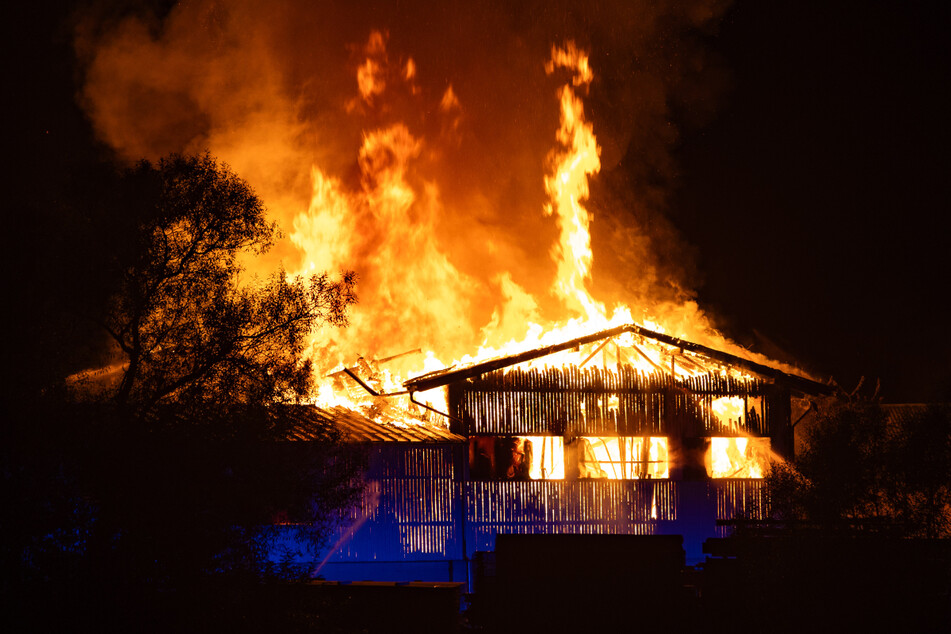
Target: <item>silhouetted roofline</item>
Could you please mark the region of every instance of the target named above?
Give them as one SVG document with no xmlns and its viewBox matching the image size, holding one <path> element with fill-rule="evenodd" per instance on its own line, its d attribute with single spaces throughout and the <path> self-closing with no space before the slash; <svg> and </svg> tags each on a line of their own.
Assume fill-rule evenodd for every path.
<svg viewBox="0 0 951 634">
<path fill-rule="evenodd" d="M 287 440 L 302 441 L 318 441 L 327 437 L 327 430 L 333 428 L 339 431 L 346 442 L 413 442 L 424 443 L 465 442 L 465 438 L 437 425 L 415 420 L 398 419 L 382 415 L 384 422 L 371 419 L 359 412 L 340 406 L 325 408 L 312 405 L 293 406 L 288 412 L 296 422 L 287 435 Z"/>
<path fill-rule="evenodd" d="M 631 323 L 563 342 L 487 361 L 463 368 L 442 370 L 415 377 L 404 382 L 404 386 L 409 392 L 424 391 L 444 386 L 473 377 L 590 343 L 612 338 L 628 332 L 672 346 L 681 350 L 686 350 L 702 355 L 719 362 L 768 378 L 799 392 L 812 395 L 826 395 L 834 393 L 833 387 L 807 378 L 795 375 L 728 353 L 647 329 L 636 324 Z"/>
</svg>

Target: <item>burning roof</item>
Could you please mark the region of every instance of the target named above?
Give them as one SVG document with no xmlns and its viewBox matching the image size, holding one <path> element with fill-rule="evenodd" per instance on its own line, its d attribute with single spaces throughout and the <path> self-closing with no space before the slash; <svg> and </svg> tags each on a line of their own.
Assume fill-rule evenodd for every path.
<svg viewBox="0 0 951 634">
<path fill-rule="evenodd" d="M 632 323 L 549 346 L 535 349 L 462 367 L 433 372 L 407 380 L 404 385 L 409 392 L 429 390 L 489 372 L 513 366 L 566 350 L 577 349 L 586 344 L 609 341 L 627 333 L 665 344 L 678 351 L 682 359 L 696 367 L 696 362 L 688 360 L 684 355 L 689 352 L 713 362 L 744 370 L 773 380 L 805 394 L 831 394 L 832 387 L 801 376 L 795 375 L 728 353 L 650 330 Z M 586 358 L 582 365 L 603 348 L 603 344 Z M 663 370 L 651 361 L 657 371 Z M 631 347 L 644 354 L 631 343 Z"/>
</svg>

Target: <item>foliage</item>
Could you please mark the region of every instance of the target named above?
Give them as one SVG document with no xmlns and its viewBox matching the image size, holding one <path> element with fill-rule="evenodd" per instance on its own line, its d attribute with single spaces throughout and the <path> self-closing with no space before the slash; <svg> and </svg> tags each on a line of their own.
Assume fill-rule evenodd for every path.
<svg viewBox="0 0 951 634">
<path fill-rule="evenodd" d="M 270 568 L 267 558 L 274 519 L 289 511 L 302 549 L 316 550 L 361 490 L 360 458 L 328 428 L 320 443 L 283 442 L 295 421 L 292 407 L 311 387 L 312 367 L 304 355 L 309 334 L 319 324 L 345 325 L 347 307 L 355 302 L 353 273 L 344 273 L 338 282 L 322 274 L 307 280 L 288 278 L 282 270 L 263 280 L 244 275 L 241 258 L 267 250 L 277 234 L 258 198 L 246 183 L 207 154 L 199 157 L 172 156 L 153 164 L 144 162 L 118 177 L 97 179 L 88 193 L 45 211 L 50 218 L 64 209 L 72 220 L 68 223 L 44 222 L 42 228 L 54 249 L 71 247 L 76 271 L 49 272 L 52 288 L 75 285 L 65 303 L 39 301 L 22 318 L 35 321 L 36 349 L 49 356 L 63 349 L 73 364 L 102 340 L 73 342 L 62 335 L 89 331 L 58 326 L 73 321 L 94 320 L 112 343 L 121 379 L 110 382 L 99 375 L 53 384 L 49 367 L 63 368 L 56 358 L 29 365 L 30 376 L 14 385 L 28 387 L 10 401 L 0 449 L 0 476 L 6 502 L 0 527 L 6 537 L 0 549 L 4 573 L 0 590 L 17 615 L 53 603 L 71 629 L 83 629 L 74 619 L 81 609 L 98 628 L 126 602 L 130 628 L 140 629 L 144 603 L 188 596 L 190 588 L 226 580 L 257 579 Z M 105 355 L 94 353 L 86 357 L 102 364 Z"/>
<path fill-rule="evenodd" d="M 894 430 L 891 436 L 888 469 L 892 475 L 889 488 L 891 507 L 896 518 L 907 526 L 912 527 L 914 534 L 926 537 L 951 537 L 951 405 L 932 405 L 925 408 L 917 408 L 910 411 L 896 413 Z"/>
<path fill-rule="evenodd" d="M 155 205 L 137 228 L 134 251 L 102 325 L 126 356 L 126 369 L 114 397 L 122 413 L 144 419 L 166 404 L 185 405 L 192 412 L 219 412 L 238 406 L 286 402 L 307 394 L 311 384 L 311 362 L 302 358 L 307 335 L 320 323 L 344 325 L 346 307 L 355 301 L 353 273 L 345 273 L 340 281 L 332 282 L 326 274 L 312 276 L 308 283 L 299 279 L 289 280 L 282 270 L 263 281 L 241 284 L 239 258 L 244 252 L 260 253 L 270 248 L 276 228 L 266 221 L 263 206 L 248 185 L 207 155 L 196 157 L 174 156 L 161 160 L 156 168 L 144 161 L 131 176 L 154 195 Z"/>
<path fill-rule="evenodd" d="M 778 519 L 806 523 L 828 530 L 886 530 L 908 536 L 932 537 L 951 536 L 951 409 L 941 405 L 886 408 L 876 402 L 858 398 L 827 403 L 805 435 L 805 448 L 792 463 L 775 463 L 767 477 L 773 516 Z"/>
<path fill-rule="evenodd" d="M 133 486 L 109 484 L 110 468 L 97 489 L 119 496 L 110 507 L 121 510 L 116 526 L 149 519 L 141 527 L 164 525 L 161 535 L 175 535 L 174 526 L 185 526 L 192 553 L 179 543 L 175 560 L 193 571 L 253 569 L 262 552 L 257 528 L 270 522 L 278 510 L 309 505 L 298 517 L 306 522 L 313 547 L 328 533 L 323 520 L 348 504 L 356 492 L 351 471 L 331 459 L 337 439 L 329 429 L 322 445 L 290 461 L 288 443 L 281 443 L 294 421 L 280 405 L 308 395 L 312 381 L 311 361 L 303 357 L 308 335 L 319 324 L 345 325 L 347 307 L 355 301 L 352 272 L 333 283 L 326 274 L 290 281 L 282 270 L 263 281 L 252 279 L 242 284 L 240 258 L 244 253 L 261 254 L 271 246 L 277 228 L 266 220 L 263 205 L 248 185 L 207 154 L 198 157 L 170 156 L 154 166 L 144 161 L 129 176 L 154 202 L 136 227 L 135 237 L 118 289 L 107 310 L 103 326 L 127 358 L 122 380 L 112 394 L 118 426 L 106 432 L 122 439 L 117 454 L 103 464 L 125 464 L 122 473 L 140 475 Z M 148 550 L 138 543 L 133 549 L 149 561 L 159 561 Z M 323 505 L 312 504 L 316 494 L 324 495 Z"/>
</svg>

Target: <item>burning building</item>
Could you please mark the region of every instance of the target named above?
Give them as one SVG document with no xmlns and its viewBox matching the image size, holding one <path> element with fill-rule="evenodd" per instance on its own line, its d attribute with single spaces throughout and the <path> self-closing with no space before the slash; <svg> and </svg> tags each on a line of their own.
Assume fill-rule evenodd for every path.
<svg viewBox="0 0 951 634">
<path fill-rule="evenodd" d="M 769 510 L 762 480 L 769 461 L 793 455 L 793 411 L 802 396 L 829 393 L 828 386 L 706 347 L 629 324 L 556 344 L 462 367 L 430 373 L 405 381 L 403 391 L 389 395 L 377 393 L 355 369 L 346 369 L 350 379 L 380 398 L 396 398 L 445 387 L 448 397 L 447 428 L 420 420 L 381 424 L 342 409 L 327 412 L 313 407 L 301 420 L 298 438 L 307 439 L 306 427 L 334 420 L 350 432 L 349 439 L 371 446 L 367 495 L 316 574 L 342 579 L 416 579 L 465 581 L 479 552 L 492 551 L 498 534 L 585 534 L 684 535 L 688 560 L 699 560 L 702 541 L 729 531 L 725 523 L 736 518 L 763 519 Z M 536 365 L 564 353 L 579 360 L 567 365 Z M 651 372 L 639 370 L 631 361 L 634 354 L 651 363 Z"/>
<path fill-rule="evenodd" d="M 227 6 L 213 2 L 179 3 L 164 19 L 131 18 L 80 31 L 79 48 L 86 65 L 83 103 L 100 138 L 128 160 L 205 147 L 250 181 L 287 234 L 272 252 L 296 275 L 354 269 L 359 297 L 346 329 L 315 332 L 308 350 L 321 383 L 310 405 L 301 407 L 297 438 L 311 438 L 307 427 L 334 424 L 370 450 L 367 493 L 319 573 L 333 578 L 465 579 L 469 561 L 503 533 L 683 534 L 695 558 L 701 536 L 719 534 L 715 521 L 764 513 L 763 468 L 770 456 L 792 454 L 793 395 L 826 391 L 825 387 L 721 337 L 679 277 L 677 242 L 658 227 L 664 206 L 653 177 L 669 163 L 676 134 L 669 118 L 668 97 L 699 93 L 676 88 L 703 65 L 667 41 L 714 20 L 721 10 L 699 1 L 693 9 L 621 3 L 592 17 L 558 10 L 536 14 L 501 3 L 487 7 L 454 6 L 445 12 L 399 6 L 393 13 L 338 7 L 340 13 L 290 1 L 279 10 L 254 0 Z M 618 169 L 622 161 L 643 165 L 633 180 L 592 191 L 596 175 Z M 596 139 L 594 111 L 614 113 L 604 145 Z M 274 259 L 248 261 L 251 274 L 273 269 Z M 425 344 L 424 358 L 391 354 Z M 596 244 L 599 250 L 598 293 L 593 282 Z"/>
</svg>

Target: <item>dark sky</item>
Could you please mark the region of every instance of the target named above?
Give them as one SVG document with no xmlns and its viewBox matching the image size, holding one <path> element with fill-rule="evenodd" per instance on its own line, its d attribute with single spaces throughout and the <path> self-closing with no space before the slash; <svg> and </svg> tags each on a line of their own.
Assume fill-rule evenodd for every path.
<svg viewBox="0 0 951 634">
<path fill-rule="evenodd" d="M 872 386 L 878 377 L 887 402 L 951 398 L 951 346 L 948 342 L 948 253 L 949 171 L 948 11 L 932 9 L 939 3 L 897 2 L 739 2 L 727 13 L 710 45 L 723 56 L 733 82 L 714 122 L 685 138 L 678 155 L 682 178 L 677 200 L 671 207 L 676 225 L 697 249 L 705 282 L 699 290 L 700 305 L 726 319 L 728 333 L 768 354 L 772 343 L 824 379 L 830 375 L 850 390 L 864 374 Z"/>
<path fill-rule="evenodd" d="M 730 82 L 711 122 L 685 133 L 675 155 L 679 166 L 678 189 L 670 205 L 671 221 L 695 248 L 703 280 L 697 299 L 723 322 L 727 335 L 767 355 L 794 360 L 822 378 L 832 376 L 849 389 L 864 375 L 872 385 L 880 377 L 886 401 L 951 400 L 951 346 L 946 333 L 949 275 L 946 216 L 949 210 L 949 96 L 948 10 L 917 2 L 739 2 L 735 3 L 706 42 L 730 72 Z M 73 171 L 100 154 L 73 99 L 77 87 L 67 28 L 60 20 L 71 3 L 20 6 L 11 22 L 8 85 L 16 87 L 9 132 L 18 161 L 13 173 L 15 201 L 28 199 L 61 171 Z M 11 252 L 22 260 L 50 256 L 30 242 L 42 237 L 28 234 Z M 28 275 L 26 285 L 39 283 Z"/>
</svg>

